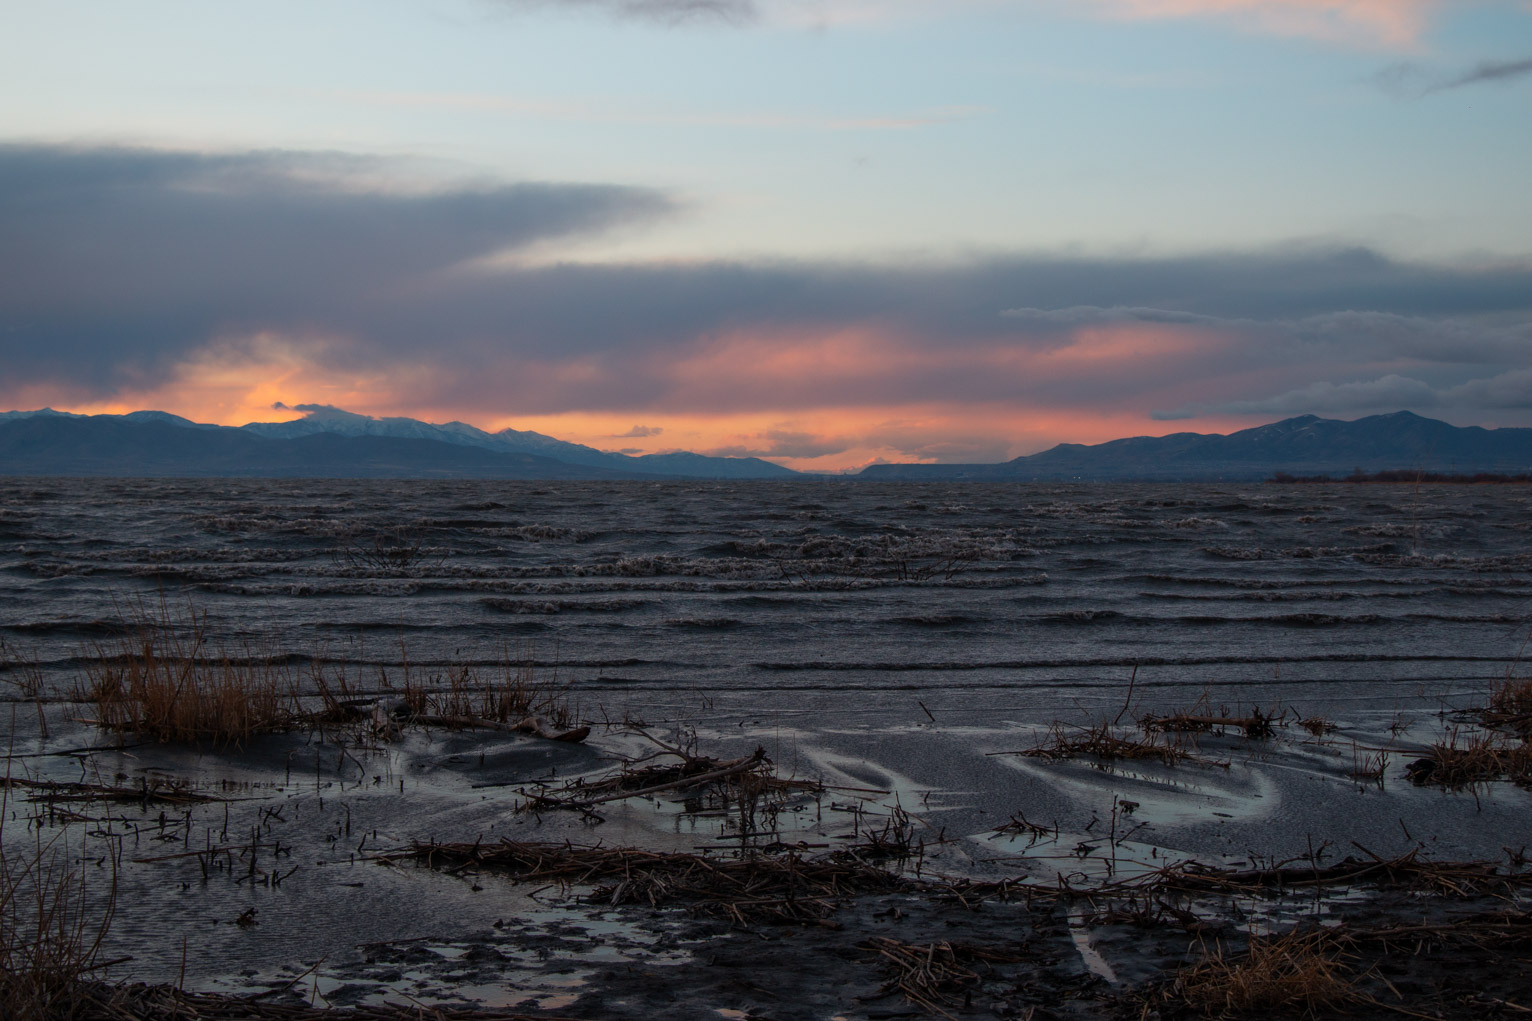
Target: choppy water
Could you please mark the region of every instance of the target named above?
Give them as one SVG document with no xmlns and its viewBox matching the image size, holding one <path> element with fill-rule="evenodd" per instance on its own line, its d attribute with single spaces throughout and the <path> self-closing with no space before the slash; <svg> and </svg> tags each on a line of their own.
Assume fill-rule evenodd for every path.
<svg viewBox="0 0 1532 1021">
<path fill-rule="evenodd" d="M 1532 490 L 1520 487 L 767 483 L 599 483 L 25 480 L 0 480 L 0 632 L 12 669 L 0 669 L 0 694 L 33 663 L 61 697 L 33 708 L 13 693 L 9 771 L 41 780 L 175 783 L 233 798 L 170 813 L 153 804 L 92 806 L 74 817 L 33 801 L 0 838 L 25 852 L 39 835 L 116 849 L 120 913 L 108 951 L 132 956 L 131 976 L 231 989 L 292 976 L 326 956 L 325 983 L 360 981 L 378 940 L 494 941 L 565 921 L 507 884 L 377 866 L 366 851 L 434 839 L 590 840 L 680 849 L 716 845 L 718 821 L 645 800 L 609 806 L 594 836 L 579 817 L 514 812 L 514 791 L 539 777 L 595 774 L 653 747 L 617 726 L 576 747 L 490 731 L 419 730 L 342 752 L 324 732 L 274 735 L 234 750 L 154 746 L 100 735 L 68 695 L 94 645 L 109 646 L 139 606 L 205 613 L 210 645 L 343 664 L 354 678 L 413 664 L 533 659 L 572 685 L 585 718 L 691 727 L 705 751 L 738 756 L 761 744 L 785 773 L 824 779 L 834 793 L 779 824 L 820 847 L 845 836 L 848 799 L 872 814 L 916 806 L 934 870 L 1004 874 L 1104 866 L 1077 851 L 1126 800 L 1138 804 L 1132 840 L 1111 855 L 1151 868 L 1168 859 L 1277 859 L 1355 840 L 1375 851 L 1483 859 L 1532 842 L 1531 793 L 1500 782 L 1456 795 L 1407 783 L 1402 765 L 1455 724 L 1440 711 L 1474 705 L 1519 662 L 1532 614 Z M 1316 737 L 1294 724 L 1270 741 L 1205 735 L 1196 764 L 1050 762 L 1007 754 L 1037 744 L 1051 722 L 1119 718 L 1131 677 L 1135 712 L 1189 708 L 1198 698 L 1330 716 L 1339 729 Z M 264 867 L 298 868 L 280 887 L 258 886 L 234 869 L 209 875 L 186 851 L 248 841 Z M 1056 830 L 1036 847 L 994 830 L 1017 811 Z M 474 997 L 516 1003 L 525 993 L 514 976 Z M 1377 753 L 1388 762 L 1382 782 L 1358 780 L 1356 768 Z M 637 967 L 657 936 L 631 932 Z M 259 911 L 257 927 L 231 924 L 245 910 Z"/>
<path fill-rule="evenodd" d="M 1532 609 L 1532 516 L 1524 487 L 865 484 L 843 483 L 601 483 L 7 480 L 0 491 L 0 635 L 60 668 L 141 599 L 184 601 L 206 612 L 218 641 L 278 640 L 287 653 L 367 664 L 398 662 L 401 642 L 415 661 L 531 655 L 614 704 L 733 698 L 786 711 L 910 706 L 914 690 L 929 708 L 981 712 L 1001 699 L 1054 701 L 1059 690 L 1120 689 L 1137 663 L 1140 684 L 1323 685 L 1329 682 L 1482 684 L 1505 673 Z"/>
</svg>

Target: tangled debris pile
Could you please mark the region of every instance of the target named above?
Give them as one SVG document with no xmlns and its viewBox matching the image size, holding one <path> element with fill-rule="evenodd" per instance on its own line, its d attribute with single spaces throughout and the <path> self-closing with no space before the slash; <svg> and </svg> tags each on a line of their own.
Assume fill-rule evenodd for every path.
<svg viewBox="0 0 1532 1021">
<path fill-rule="evenodd" d="M 572 810 L 581 812 L 589 821 L 602 821 L 595 806 L 635 798 L 662 796 L 679 799 L 685 812 L 722 811 L 732 814 L 737 835 L 743 838 L 767 837 L 777 840 L 777 818 L 794 797 L 819 795 L 825 788 L 820 782 L 779 776 L 765 749 L 758 746 L 751 755 L 725 760 L 701 754 L 680 744 L 667 743 L 636 727 L 634 732 L 660 749 L 655 754 L 636 761 L 625 760 L 618 769 L 590 780 L 581 776 L 557 786 L 542 785 L 519 790 L 524 799 L 517 808 L 522 811 Z"/>
<path fill-rule="evenodd" d="M 459 871 L 472 867 L 490 869 L 523 881 L 552 881 L 572 885 L 599 884 L 587 899 L 613 905 L 640 903 L 654 907 L 679 903 L 699 912 L 724 917 L 742 924 L 750 920 L 817 922 L 829 918 L 840 899 L 868 893 L 883 893 L 912 888 L 913 882 L 893 872 L 857 861 L 805 858 L 795 852 L 732 858 L 684 853 L 662 853 L 637 849 L 503 840 L 494 844 L 419 844 L 405 852 L 379 856 L 386 860 L 416 859 L 429 866 Z"/>
</svg>

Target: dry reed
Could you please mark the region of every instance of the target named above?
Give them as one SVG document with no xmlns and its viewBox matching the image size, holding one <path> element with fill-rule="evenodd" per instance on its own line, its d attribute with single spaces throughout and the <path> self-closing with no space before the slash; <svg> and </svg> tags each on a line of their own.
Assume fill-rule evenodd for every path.
<svg viewBox="0 0 1532 1021">
<path fill-rule="evenodd" d="M 1429 754 L 1408 764 L 1406 768 L 1408 777 L 1416 784 L 1440 786 L 1450 790 L 1459 790 L 1498 780 L 1508 780 L 1523 786 L 1532 786 L 1532 745 L 1524 740 L 1510 740 L 1494 732 L 1467 733 L 1454 729 L 1447 735 L 1446 740 L 1433 743 Z"/>
<path fill-rule="evenodd" d="M 544 735 L 569 728 L 575 716 L 567 684 L 560 684 L 555 671 L 547 680 L 537 674 L 529 654 L 519 662 L 506 655 L 497 672 L 465 664 L 448 664 L 430 670 L 411 665 L 404 653 L 402 686 L 394 712 L 383 712 L 384 695 L 348 675 L 346 666 L 314 659 L 306 670 L 298 670 L 270 639 L 233 653 L 212 643 L 206 614 L 188 606 L 183 613 L 162 602 L 156 608 L 140 604 L 123 623 L 124 635 L 114 643 L 91 649 L 73 698 L 94 706 L 97 724 L 107 730 L 135 733 L 159 742 L 237 746 L 258 735 L 305 727 L 358 725 L 369 737 L 385 736 L 404 723 L 461 727 L 484 726 Z"/>
<path fill-rule="evenodd" d="M 98 724 L 105 729 L 135 732 L 165 743 L 239 744 L 256 735 L 293 726 L 299 719 L 295 680 L 285 662 L 271 655 L 250 654 L 235 656 L 209 647 L 207 616 L 190 609 L 182 620 L 163 602 L 156 610 L 140 604 L 135 617 L 127 622 L 127 632 L 114 646 L 97 648 L 85 667 L 85 678 L 74 697 L 95 706 Z"/>
<path fill-rule="evenodd" d="M 1478 714 L 1485 726 L 1514 732 L 1525 739 L 1532 738 L 1532 679 L 1515 679 L 1508 676 L 1505 681 L 1497 686 L 1491 693 L 1488 703 Z"/>
<path fill-rule="evenodd" d="M 1171 766 L 1192 757 L 1180 741 L 1166 740 L 1161 732 L 1151 732 L 1142 737 L 1116 729 L 1105 721 L 1092 726 L 1069 728 L 1056 721 L 1050 729 L 1047 737 L 1034 748 L 1011 753 L 1029 757 L 1058 760 L 1088 756 L 1104 761 L 1119 760 L 1152 760 Z"/>
</svg>

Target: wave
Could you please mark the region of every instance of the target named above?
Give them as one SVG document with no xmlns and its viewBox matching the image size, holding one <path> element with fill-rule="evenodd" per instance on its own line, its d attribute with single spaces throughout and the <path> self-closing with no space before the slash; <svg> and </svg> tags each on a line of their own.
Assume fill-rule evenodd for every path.
<svg viewBox="0 0 1532 1021">
<path fill-rule="evenodd" d="M 1086 624 L 1098 621 L 1109 621 L 1125 619 L 1125 615 L 1117 611 L 1106 610 L 1078 609 L 1043 615 L 1035 619 L 1041 622 L 1065 624 Z"/>
<path fill-rule="evenodd" d="M 1241 561 L 1278 560 L 1297 560 L 1350 557 L 1380 556 L 1390 554 L 1393 548 L 1391 544 L 1359 547 L 1313 546 L 1298 546 L 1279 549 L 1256 547 L 1218 546 L 1203 547 L 1201 551 L 1216 558 Z"/>
<path fill-rule="evenodd" d="M 0 630 L 26 635 L 70 634 L 92 636 L 114 636 L 126 634 L 131 629 L 123 620 L 71 620 L 63 619 L 0 624 Z"/>
<path fill-rule="evenodd" d="M 1157 601 L 1237 602 L 1286 602 L 1366 600 L 1428 599 L 1447 596 L 1481 599 L 1532 599 L 1532 588 L 1509 588 L 1487 585 L 1482 587 L 1453 585 L 1428 588 L 1411 588 L 1391 590 L 1312 590 L 1286 587 L 1227 593 L 1138 592 L 1140 598 Z"/>
<path fill-rule="evenodd" d="M 750 663 L 753 668 L 774 673 L 812 671 L 837 672 L 864 671 L 891 672 L 964 672 L 994 670 L 1069 669 L 1075 668 L 1246 665 L 1293 665 L 1305 663 L 1480 663 L 1503 664 L 1506 660 L 1501 656 L 1434 654 L 1409 655 L 1358 652 L 1303 655 L 1250 655 L 1240 654 L 1184 656 L 1127 655 L 1112 657 L 1043 657 L 1023 659 L 917 661 L 837 661 L 833 660 L 765 661 Z"/>
<path fill-rule="evenodd" d="M 961 613 L 931 613 L 927 614 L 900 616 L 892 618 L 892 623 L 915 627 L 946 628 L 985 623 L 988 619 L 969 614 Z"/>
<path fill-rule="evenodd" d="M 478 601 L 484 606 L 503 612 L 517 614 L 553 614 L 569 612 L 602 613 L 619 613 L 649 605 L 648 601 L 635 599 L 575 600 L 511 600 L 499 598 L 485 598 Z"/>
</svg>

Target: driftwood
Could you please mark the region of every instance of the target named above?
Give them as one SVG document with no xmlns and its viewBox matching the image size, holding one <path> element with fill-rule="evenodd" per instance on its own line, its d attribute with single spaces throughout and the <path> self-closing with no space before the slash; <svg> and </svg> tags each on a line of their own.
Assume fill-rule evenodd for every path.
<svg viewBox="0 0 1532 1021">
<path fill-rule="evenodd" d="M 644 734 L 679 761 L 653 764 L 635 770 L 626 762 L 621 769 L 593 779 L 578 778 L 557 787 L 522 792 L 528 799 L 519 808 L 532 811 L 566 809 L 586 811 L 599 804 L 675 791 L 685 792 L 688 800 L 701 794 L 716 795 L 719 800 L 751 804 L 762 795 L 783 798 L 795 793 L 816 793 L 824 789 L 820 783 L 777 777 L 764 748 L 758 747 L 752 755 L 727 761 L 688 753 Z"/>
</svg>

